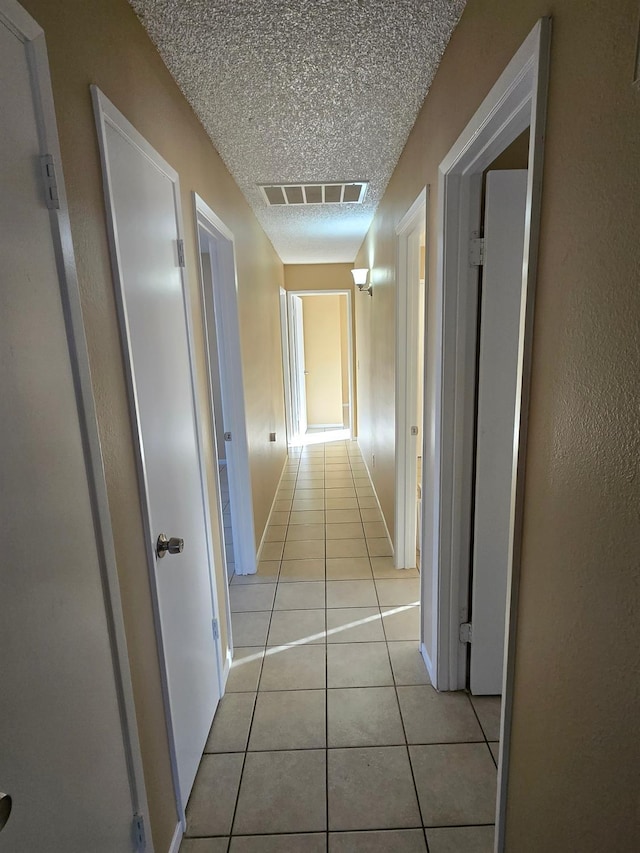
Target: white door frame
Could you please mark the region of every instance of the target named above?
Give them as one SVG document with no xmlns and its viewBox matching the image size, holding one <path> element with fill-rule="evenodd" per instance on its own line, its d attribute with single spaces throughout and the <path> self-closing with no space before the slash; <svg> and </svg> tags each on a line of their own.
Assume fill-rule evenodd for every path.
<svg viewBox="0 0 640 853">
<path fill-rule="evenodd" d="M 425 330 L 425 316 L 419 318 L 419 246 L 415 252 L 415 241 L 423 231 L 426 237 L 426 211 L 428 200 L 428 188 L 424 187 L 396 228 L 397 242 L 396 334 L 396 403 L 396 494 L 394 562 L 396 568 L 414 568 L 416 563 L 417 493 L 417 452 L 418 438 L 410 433 L 417 417 L 419 367 L 416 360 L 420 323 Z M 419 431 L 424 442 L 424 428 Z"/>
<path fill-rule="evenodd" d="M 96 546 L 104 586 L 106 619 L 109 627 L 115 680 L 117 685 L 124 746 L 127 762 L 133 814 L 139 814 L 147 826 L 145 851 L 153 853 L 153 844 L 148 816 L 148 805 L 138 731 L 112 529 L 82 311 L 63 171 L 46 43 L 44 30 L 16 0 L 0 0 L 0 19 L 28 48 L 39 123 L 41 149 L 51 156 L 55 171 L 58 201 L 50 210 L 51 230 L 66 321 L 70 359 L 75 381 L 79 423 L 83 438 L 87 479 L 94 520 Z"/>
<path fill-rule="evenodd" d="M 200 227 L 206 231 L 216 248 L 216 257 L 211 257 L 211 270 L 216 287 L 205 281 L 201 265 L 199 274 L 202 296 L 211 416 L 214 422 L 212 371 L 219 367 L 225 424 L 224 431 L 232 433 L 231 441 L 226 441 L 226 454 L 231 463 L 227 466 L 230 494 L 235 570 L 238 575 L 254 574 L 257 569 L 253 503 L 247 432 L 237 293 L 236 253 L 233 233 L 197 193 L 193 193 L 199 252 L 201 248 L 199 233 Z M 218 344 L 216 357 L 212 349 Z"/>
<path fill-rule="evenodd" d="M 290 374 L 292 393 L 292 425 L 294 442 L 302 443 L 302 438 L 308 429 L 306 387 L 306 373 L 304 339 L 304 312 L 301 298 L 290 297 L 288 301 L 289 311 L 288 329 L 290 345 L 289 353 L 290 363 Z"/>
<path fill-rule="evenodd" d="M 124 296 L 124 286 L 111 193 L 111 176 L 105 141 L 107 124 L 131 143 L 173 184 L 178 237 L 184 240 L 184 229 L 181 210 L 179 177 L 177 173 L 94 84 L 90 86 L 92 95 L 102 167 L 108 235 L 117 306 L 121 332 L 121 339 L 140 489 L 140 499 L 153 608 L 166 722 L 176 806 L 182 829 L 186 831 L 186 820 L 179 783 L 177 760 L 163 643 L 155 568 L 156 564 L 155 532 L 151 525 L 149 492 L 136 386 L 133 370 L 133 359 L 129 336 L 129 326 Z M 215 578 L 215 566 L 210 522 L 211 516 L 206 482 L 196 381 L 192 320 L 186 268 L 181 266 L 180 271 L 185 313 L 190 370 L 190 381 L 194 403 L 194 420 L 198 453 L 198 464 L 203 510 L 213 615 L 219 622 L 219 611 Z M 224 692 L 222 659 L 219 638 L 215 643 L 218 668 L 220 695 Z"/>
<path fill-rule="evenodd" d="M 539 20 L 440 165 L 438 186 L 437 239 L 438 253 L 433 302 L 436 308 L 432 334 L 426 341 L 425 433 L 431 438 L 425 442 L 422 558 L 433 565 L 433 636 L 422 638 L 435 651 L 434 684 L 440 691 L 464 688 L 466 680 L 466 647 L 459 640 L 459 624 L 466 620 L 468 601 L 475 357 L 476 286 L 477 270 L 468 264 L 470 234 L 479 228 L 482 171 L 525 129 L 530 127 L 526 218 L 518 365 L 516 424 L 513 448 L 513 476 L 511 500 L 511 550 L 507 605 L 505 670 L 503 688 L 496 851 L 503 852 L 509 748 L 513 692 L 517 604 L 523 512 L 523 498 L 535 286 L 537 266 L 551 22 L 547 17 Z"/>
<path fill-rule="evenodd" d="M 288 326 L 291 321 L 291 306 L 293 297 L 343 295 L 347 296 L 347 332 L 348 366 L 349 408 L 350 408 L 349 425 L 352 440 L 354 436 L 354 400 L 353 377 L 353 345 L 352 322 L 352 292 L 346 289 L 332 289 L 330 290 L 303 290 L 287 291 L 287 308 Z M 293 366 L 291 349 L 288 344 L 289 335 L 287 341 L 287 352 L 283 352 L 284 369 L 289 372 L 290 382 L 293 382 Z M 293 423 L 287 423 L 287 429 L 289 436 L 295 436 L 296 432 Z M 286 417 L 291 417 L 288 411 Z"/>
<path fill-rule="evenodd" d="M 287 291 L 282 287 L 280 287 L 279 295 L 280 303 L 280 321 L 284 395 L 285 405 L 285 423 L 287 439 L 287 445 L 291 446 L 293 437 L 290 426 L 293 422 L 292 400 L 291 377 L 291 373 L 289 367 L 290 351 L 289 338 L 289 325 L 287 319 Z"/>
</svg>

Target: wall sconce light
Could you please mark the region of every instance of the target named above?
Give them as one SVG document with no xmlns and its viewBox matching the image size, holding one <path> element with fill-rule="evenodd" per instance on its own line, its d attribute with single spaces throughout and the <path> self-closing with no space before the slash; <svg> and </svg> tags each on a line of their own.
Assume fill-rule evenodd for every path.
<svg viewBox="0 0 640 853">
<path fill-rule="evenodd" d="M 366 292 L 372 295 L 372 291 L 371 282 L 367 288 L 367 280 L 369 273 L 369 268 L 356 268 L 351 270 L 355 285 L 356 285 L 361 292 Z"/>
</svg>

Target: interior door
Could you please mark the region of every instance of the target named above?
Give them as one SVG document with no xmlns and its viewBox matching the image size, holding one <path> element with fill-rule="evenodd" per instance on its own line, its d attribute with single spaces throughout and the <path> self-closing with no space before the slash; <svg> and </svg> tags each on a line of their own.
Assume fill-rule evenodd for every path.
<svg viewBox="0 0 640 853">
<path fill-rule="evenodd" d="M 484 230 L 485 249 L 483 266 L 480 318 L 474 536 L 472 571 L 472 637 L 470 657 L 470 687 L 473 694 L 501 694 L 503 675 L 507 584 L 511 531 L 511 496 L 514 471 L 513 462 L 517 372 L 523 263 L 527 170 L 491 171 L 487 174 Z"/>
<path fill-rule="evenodd" d="M 164 666 L 179 803 L 186 805 L 220 695 L 218 644 L 214 638 L 216 608 L 207 501 L 202 476 L 187 297 L 180 263 L 180 199 L 178 177 L 105 97 L 94 89 L 106 178 L 113 247 L 115 251 L 125 357 L 130 374 L 133 418 L 136 425 L 144 496 L 148 517 L 148 540 L 156 599 L 161 655 Z M 156 550 L 159 534 L 183 540 L 183 551 L 157 556 Z"/>
<path fill-rule="evenodd" d="M 307 428 L 306 376 L 304 346 L 303 309 L 303 299 L 294 295 L 291 299 L 292 364 L 294 395 L 294 423 L 298 436 L 302 437 L 306 434 Z"/>
<path fill-rule="evenodd" d="M 0 516 L 2 520 L 2 585 L 0 600 L 0 789 L 12 798 L 12 808 L 6 823 L 7 797 L 0 803 L 0 849 L 6 853 L 110 853 L 134 850 L 132 781 L 128 768 L 130 756 L 118 695 L 122 683 L 116 673 L 111 636 L 115 624 L 105 597 L 106 585 L 101 536 L 94 513 L 96 494 L 87 443 L 83 406 L 93 406 L 86 385 L 81 392 L 78 370 L 89 371 L 84 339 L 69 317 L 79 317 L 79 298 L 75 281 L 66 280 L 59 254 L 58 216 L 67 217 L 63 201 L 59 213 L 47 210 L 40 156 L 55 153 L 59 192 L 63 195 L 58 152 L 44 147 L 44 134 L 55 135 L 52 113 L 51 91 L 41 72 L 46 66 L 44 47 L 18 35 L 21 25 L 33 32 L 39 29 L 17 4 L 0 4 L 0 234 L 0 435 Z"/>
</svg>

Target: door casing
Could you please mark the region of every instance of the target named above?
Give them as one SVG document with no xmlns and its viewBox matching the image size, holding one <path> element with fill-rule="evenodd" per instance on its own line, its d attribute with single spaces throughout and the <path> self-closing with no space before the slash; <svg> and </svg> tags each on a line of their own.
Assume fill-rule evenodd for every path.
<svg viewBox="0 0 640 853">
<path fill-rule="evenodd" d="M 289 375 L 290 386 L 293 390 L 296 381 L 294 357 L 292 342 L 292 318 L 293 314 L 292 307 L 293 301 L 296 297 L 338 295 L 346 295 L 347 303 L 347 333 L 349 405 L 350 409 L 349 424 L 351 439 L 355 438 L 353 370 L 353 340 L 351 291 L 338 289 L 334 290 L 304 290 L 287 292 L 287 335 L 283 337 L 283 346 L 286 344 L 286 352 L 283 347 L 283 365 L 284 369 Z M 287 424 L 287 429 L 290 445 L 299 434 L 293 422 Z M 286 412 L 288 420 L 294 418 L 295 405 L 292 400 L 291 412 Z M 296 393 L 292 390 L 292 398 Z"/>
<path fill-rule="evenodd" d="M 425 444 L 424 468 L 422 566 L 422 600 L 434 602 L 429 608 L 423 606 L 421 647 L 433 684 L 439 690 L 463 689 L 466 683 L 466 650 L 459 637 L 459 624 L 466 621 L 468 604 L 473 454 L 476 291 L 477 272 L 469 264 L 469 240 L 479 227 L 482 173 L 514 139 L 529 127 L 527 202 L 518 361 L 516 428 L 514 435 L 509 579 L 507 600 L 506 641 L 496 826 L 496 852 L 504 851 L 506 799 L 513 692 L 517 605 L 522 529 L 526 442 L 535 288 L 538 249 L 551 27 L 550 18 L 540 18 L 439 167 L 437 213 L 437 267 L 430 301 L 436 308 L 429 320 L 425 350 L 425 433 L 431 437 Z"/>
</svg>

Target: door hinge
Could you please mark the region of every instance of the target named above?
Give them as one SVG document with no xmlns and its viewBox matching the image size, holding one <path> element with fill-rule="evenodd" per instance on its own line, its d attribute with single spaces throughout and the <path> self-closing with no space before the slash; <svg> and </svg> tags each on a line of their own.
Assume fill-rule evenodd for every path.
<svg viewBox="0 0 640 853">
<path fill-rule="evenodd" d="M 142 853 L 146 850 L 146 845 L 144 817 L 139 813 L 134 813 L 132 824 L 133 837 L 138 853 Z"/>
<path fill-rule="evenodd" d="M 232 439 L 232 433 L 230 432 L 225 432 L 224 435 L 224 441 L 226 442 L 230 442 Z"/>
<path fill-rule="evenodd" d="M 470 644 L 472 641 L 472 623 L 468 622 L 460 624 L 459 629 L 459 638 L 461 643 L 466 643 Z"/>
<path fill-rule="evenodd" d="M 411 429 L 411 434 L 412 436 L 416 436 L 419 434 L 419 430 L 418 426 L 412 426 Z"/>
<path fill-rule="evenodd" d="M 473 232 L 469 244 L 469 262 L 470 266 L 478 267 L 483 266 L 485 253 L 485 241 L 483 237 L 478 236 L 477 232 Z"/>
<path fill-rule="evenodd" d="M 177 242 L 178 266 L 183 268 L 186 266 L 185 261 L 184 241 L 182 239 L 178 239 Z"/>
<path fill-rule="evenodd" d="M 217 619 L 213 619 L 212 621 L 212 625 L 213 633 L 214 640 L 218 640 L 220 635 L 219 632 L 219 624 Z"/>
<path fill-rule="evenodd" d="M 45 200 L 47 208 L 51 210 L 55 210 L 60 208 L 55 164 L 52 155 L 47 154 L 40 157 L 45 193 Z"/>
</svg>

